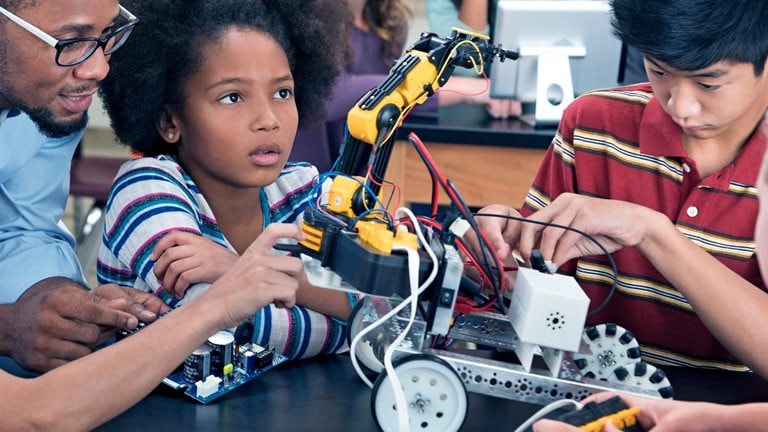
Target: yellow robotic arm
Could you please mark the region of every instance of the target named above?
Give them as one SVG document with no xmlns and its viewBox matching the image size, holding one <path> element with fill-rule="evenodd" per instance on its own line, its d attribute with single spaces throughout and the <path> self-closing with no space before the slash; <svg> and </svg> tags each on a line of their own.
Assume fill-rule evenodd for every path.
<svg viewBox="0 0 768 432">
<path fill-rule="evenodd" d="M 358 215 L 372 207 L 388 164 L 395 133 L 405 115 L 416 105 L 423 103 L 448 80 L 456 67 L 473 68 L 481 75 L 484 66 L 497 57 L 502 61 L 507 58 L 517 59 L 518 53 L 502 49 L 500 45 L 491 45 L 487 36 L 455 28 L 449 38 L 442 38 L 433 33 L 424 33 L 395 64 L 387 77 L 382 83 L 365 94 L 350 111 L 347 118 L 348 137 L 341 150 L 336 171 L 341 174 L 352 175 L 353 166 L 362 145 L 375 145 L 370 162 L 371 166 L 370 175 L 366 180 L 366 186 L 373 194 L 360 193 L 366 188 L 360 188 L 355 191 L 357 198 L 351 198 L 351 208 L 343 209 L 343 204 L 329 210 L 347 216 Z M 346 181 L 343 188 L 346 192 L 353 185 Z"/>
<path fill-rule="evenodd" d="M 377 199 L 390 157 L 396 132 L 404 116 L 416 105 L 423 103 L 446 83 L 456 67 L 473 68 L 481 75 L 484 66 L 497 57 L 501 59 L 517 59 L 517 53 L 504 50 L 499 46 L 491 45 L 487 36 L 455 29 L 449 38 L 442 38 L 433 33 L 423 33 L 419 38 L 394 65 L 386 79 L 359 99 L 347 116 L 348 133 L 333 172 L 329 173 L 332 178 L 326 205 L 313 204 L 304 214 L 303 231 L 307 237 L 299 243 L 302 252 L 320 261 L 323 267 L 334 270 L 354 286 L 392 286 L 387 280 L 398 280 L 397 285 L 405 286 L 401 279 L 407 280 L 405 257 L 390 256 L 394 246 L 418 249 L 414 233 L 396 232 L 377 204 Z M 360 150 L 370 145 L 374 147 L 369 160 L 370 168 L 368 176 L 364 179 L 353 177 L 354 164 Z"/>
</svg>

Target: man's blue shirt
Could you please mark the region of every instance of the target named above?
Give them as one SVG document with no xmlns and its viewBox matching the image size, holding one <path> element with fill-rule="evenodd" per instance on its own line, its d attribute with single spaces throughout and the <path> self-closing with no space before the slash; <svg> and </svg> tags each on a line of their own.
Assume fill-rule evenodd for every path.
<svg viewBox="0 0 768 432">
<path fill-rule="evenodd" d="M 0 303 L 10 303 L 16 301 L 25 290 L 40 280 L 59 275 L 85 284 L 85 278 L 74 251 L 74 239 L 61 220 L 69 194 L 69 175 L 72 156 L 83 134 L 83 130 L 66 137 L 56 139 L 45 137 L 26 114 L 11 110 L 3 122 L 4 115 L 0 111 Z"/>
</svg>

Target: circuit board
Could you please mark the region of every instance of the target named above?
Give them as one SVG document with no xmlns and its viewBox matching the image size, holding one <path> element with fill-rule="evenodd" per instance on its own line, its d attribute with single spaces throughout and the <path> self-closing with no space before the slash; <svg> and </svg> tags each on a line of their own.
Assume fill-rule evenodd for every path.
<svg viewBox="0 0 768 432">
<path fill-rule="evenodd" d="M 206 342 L 191 353 L 179 367 L 161 382 L 166 385 L 203 404 L 209 403 L 225 395 L 231 391 L 262 375 L 289 359 L 273 350 L 250 342 L 253 334 L 253 321 L 245 321 L 232 333 L 228 331 L 220 331 L 210 337 Z M 115 343 L 138 332 L 150 324 L 140 321 L 135 329 L 117 331 Z M 159 319 L 171 311 L 159 315 Z"/>
<path fill-rule="evenodd" d="M 271 360 L 268 359 L 266 363 L 250 372 L 246 370 L 241 362 L 238 362 L 238 366 L 234 366 L 232 372 L 226 375 L 209 375 L 206 379 L 209 386 L 213 386 L 217 388 L 207 395 L 206 391 L 199 393 L 197 385 L 185 379 L 183 370 L 177 370 L 170 374 L 163 380 L 163 384 L 167 385 L 176 390 L 182 391 L 187 396 L 203 404 L 209 403 L 223 396 L 239 387 L 260 376 L 282 363 L 288 360 L 288 358 L 276 352 L 267 350 L 261 352 L 267 352 L 271 353 Z M 251 344 L 254 348 L 259 346 Z"/>
</svg>

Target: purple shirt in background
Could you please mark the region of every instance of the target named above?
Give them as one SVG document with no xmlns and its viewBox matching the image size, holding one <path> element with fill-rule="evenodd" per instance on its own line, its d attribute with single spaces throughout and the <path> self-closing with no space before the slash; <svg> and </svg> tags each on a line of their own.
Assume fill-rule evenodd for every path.
<svg viewBox="0 0 768 432">
<path fill-rule="evenodd" d="M 289 160 L 308 162 L 317 167 L 320 173 L 329 171 L 337 158 L 342 142 L 347 113 L 366 92 L 382 82 L 388 74 L 394 60 L 399 56 L 399 52 L 392 55 L 392 61 L 386 62 L 381 58 L 382 40 L 374 33 L 361 30 L 355 27 L 350 31 L 349 40 L 352 53 L 352 60 L 344 69 L 339 77 L 330 97 L 326 102 L 326 121 L 321 124 L 301 129 L 298 131 Z M 363 175 L 370 151 L 370 147 L 361 152 L 355 166 L 355 173 Z M 435 95 L 419 108 L 419 111 L 435 111 L 437 107 L 437 99 Z"/>
</svg>

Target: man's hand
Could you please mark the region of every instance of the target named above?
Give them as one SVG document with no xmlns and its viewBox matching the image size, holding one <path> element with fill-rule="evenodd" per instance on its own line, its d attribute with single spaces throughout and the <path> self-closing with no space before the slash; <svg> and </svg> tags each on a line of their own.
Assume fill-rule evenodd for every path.
<svg viewBox="0 0 768 432">
<path fill-rule="evenodd" d="M 162 238 L 156 245 L 150 258 L 155 261 L 154 272 L 168 294 L 180 299 L 191 284 L 202 282 L 212 283 L 229 270 L 238 259 L 238 255 L 217 244 L 210 240 L 193 233 L 174 231 Z"/>
<path fill-rule="evenodd" d="M 54 277 L 39 282 L 30 288 L 14 304 L 4 305 L 0 315 L 0 345 L 4 354 L 10 355 L 25 369 L 44 372 L 90 353 L 99 344 L 107 339 L 115 328 L 134 328 L 138 323 L 138 319 L 152 320 L 163 307 L 159 299 L 152 299 L 151 295 L 113 285 L 100 287 L 93 291 L 88 291 L 76 283 L 64 278 Z"/>
<path fill-rule="evenodd" d="M 303 235 L 297 226 L 290 224 L 270 224 L 258 237 L 225 275 L 218 279 L 200 299 L 213 305 L 224 321 L 220 325 L 229 327 L 237 325 L 262 307 L 272 303 L 279 307 L 290 307 L 295 304 L 296 294 L 303 276 L 303 266 L 299 258 L 293 257 L 272 255 L 272 246 L 281 238 L 303 239 Z"/>
<path fill-rule="evenodd" d="M 155 320 L 158 315 L 169 310 L 169 306 L 161 299 L 151 293 L 141 291 L 131 288 L 120 286 L 113 284 L 106 284 L 98 287 L 91 291 L 98 302 L 109 304 L 113 304 L 118 300 L 116 309 L 124 311 L 129 313 L 138 319 L 145 322 L 151 322 Z M 119 325 L 112 327 L 119 328 L 127 328 Z M 124 307 L 119 305 L 124 303 Z"/>
</svg>

